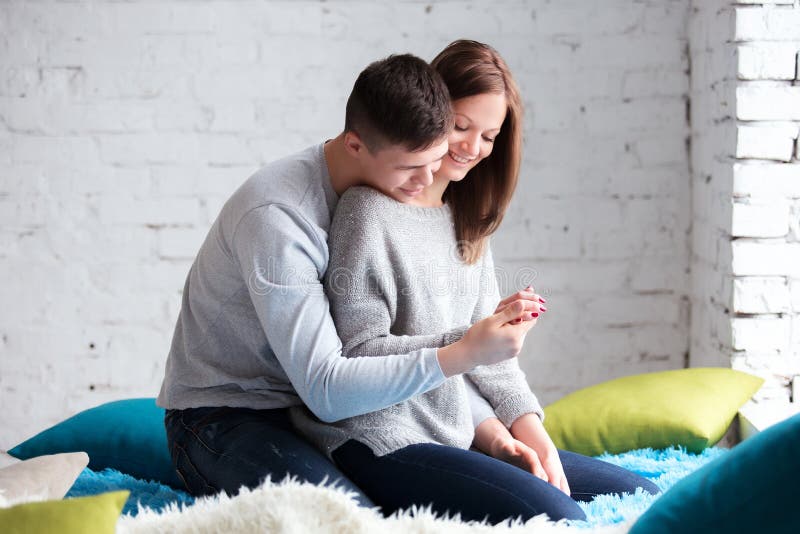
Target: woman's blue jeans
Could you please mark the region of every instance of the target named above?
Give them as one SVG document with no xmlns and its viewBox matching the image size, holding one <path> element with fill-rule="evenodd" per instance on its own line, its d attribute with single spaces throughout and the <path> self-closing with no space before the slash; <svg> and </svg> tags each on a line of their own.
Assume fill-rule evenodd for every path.
<svg viewBox="0 0 800 534">
<path fill-rule="evenodd" d="M 174 467 L 189 493 L 195 496 L 210 495 L 223 491 L 232 496 L 238 494 L 240 487 L 256 488 L 268 475 L 275 482 L 280 482 L 287 475 L 292 475 L 303 481 L 319 484 L 327 478 L 326 485 L 334 485 L 356 493 L 359 504 L 369 507 L 375 506 L 331 461 L 295 432 L 289 420 L 287 409 L 260 410 L 229 407 L 201 407 L 181 410 L 166 409 L 165 424 L 168 444 Z"/>
<path fill-rule="evenodd" d="M 345 474 L 388 514 L 413 505 L 430 505 L 438 513 L 459 513 L 464 520 L 486 520 L 495 524 L 513 516 L 525 520 L 544 512 L 554 521 L 564 518 L 586 520 L 585 514 L 576 501 L 591 501 L 596 495 L 612 493 L 634 493 L 638 486 L 652 494 L 660 493 L 659 488 L 649 480 L 623 468 L 598 459 L 559 449 L 558 453 L 571 491 L 571 497 L 529 472 L 476 451 L 466 450 L 434 444 L 419 444 L 409 446 L 377 458 L 365 444 L 351 440 L 334 451 L 333 458 Z"/>
</svg>

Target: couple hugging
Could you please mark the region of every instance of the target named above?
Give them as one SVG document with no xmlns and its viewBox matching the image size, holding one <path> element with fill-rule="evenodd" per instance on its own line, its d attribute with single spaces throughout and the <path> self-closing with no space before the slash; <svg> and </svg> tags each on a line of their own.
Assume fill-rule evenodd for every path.
<svg viewBox="0 0 800 534">
<path fill-rule="evenodd" d="M 379 506 L 385 515 L 412 505 L 431 505 L 436 512 L 459 513 L 464 520 L 528 518 L 545 512 L 551 519 L 586 519 L 576 501 L 589 501 L 598 494 L 660 490 L 648 480 L 607 462 L 556 448 L 543 427 L 543 411 L 515 358 L 546 303 L 531 286 L 501 300 L 488 239 L 500 223 L 516 186 L 521 157 L 522 108 L 519 92 L 505 62 L 491 46 L 461 39 L 448 45 L 430 64 L 412 55 L 393 55 L 369 65 L 356 80 L 346 105 L 344 129 L 338 136 L 262 167 L 239 187 L 223 206 L 189 270 L 157 405 L 164 408 L 169 449 L 176 469 L 191 494 L 236 493 L 241 486 L 256 487 L 267 475 L 276 481 L 290 475 L 307 482 L 333 484 L 355 493 L 360 505 Z"/>
</svg>

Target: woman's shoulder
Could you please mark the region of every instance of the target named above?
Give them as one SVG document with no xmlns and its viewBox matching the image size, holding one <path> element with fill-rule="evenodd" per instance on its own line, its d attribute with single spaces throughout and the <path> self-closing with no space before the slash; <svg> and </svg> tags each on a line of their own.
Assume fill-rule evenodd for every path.
<svg viewBox="0 0 800 534">
<path fill-rule="evenodd" d="M 449 221 L 451 217 L 451 212 L 448 204 L 433 207 L 416 205 L 402 202 L 370 186 L 359 185 L 348 188 L 342 195 L 337 205 L 337 212 L 353 213 L 361 215 L 373 215 L 382 220 L 393 220 L 400 217 L 416 220 L 438 220 Z"/>
<path fill-rule="evenodd" d="M 423 209 L 405 204 L 370 186 L 359 185 L 348 188 L 341 196 L 338 202 L 334 219 L 340 222 L 344 218 L 364 224 L 382 226 L 395 222 L 399 219 L 405 220 L 414 215 L 415 211 Z"/>
<path fill-rule="evenodd" d="M 387 208 L 400 203 L 374 188 L 362 185 L 357 185 L 349 188 L 342 194 L 337 205 L 337 209 L 341 207 L 346 207 L 350 210 L 356 210 L 362 212 L 374 211 L 379 212 Z"/>
<path fill-rule="evenodd" d="M 355 232 L 362 234 L 370 234 L 385 226 L 387 218 L 391 218 L 391 206 L 386 199 L 396 202 L 374 188 L 367 186 L 352 186 L 341 195 L 338 201 L 333 218 L 332 224 L 338 233 L 348 234 Z"/>
</svg>

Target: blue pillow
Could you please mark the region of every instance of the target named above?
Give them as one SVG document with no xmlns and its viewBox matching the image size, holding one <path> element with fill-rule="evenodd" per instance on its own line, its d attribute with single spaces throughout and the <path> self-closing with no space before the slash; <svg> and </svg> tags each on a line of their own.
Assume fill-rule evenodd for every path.
<svg viewBox="0 0 800 534">
<path fill-rule="evenodd" d="M 88 467 L 95 471 L 111 468 L 144 480 L 153 480 L 179 489 L 186 490 L 173 466 L 167 445 L 164 421 L 165 410 L 155 405 L 155 398 L 136 398 L 110 402 L 81 412 L 47 429 L 9 450 L 8 454 L 23 460 L 43 455 L 66 452 L 85 451 L 90 459 Z"/>
<path fill-rule="evenodd" d="M 800 475 L 800 414 L 797 414 L 734 446 L 728 454 L 714 460 L 682 479 L 660 496 L 630 529 L 629 534 L 654 534 L 707 532 L 745 533 L 762 532 L 774 534 L 799 532 L 798 520 L 795 514 L 797 503 L 796 489 Z"/>
</svg>

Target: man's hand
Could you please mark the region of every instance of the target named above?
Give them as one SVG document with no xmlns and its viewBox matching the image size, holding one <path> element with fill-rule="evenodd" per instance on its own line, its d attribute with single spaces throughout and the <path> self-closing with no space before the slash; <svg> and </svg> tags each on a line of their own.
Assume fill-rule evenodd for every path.
<svg viewBox="0 0 800 534">
<path fill-rule="evenodd" d="M 547 433 L 539 416 L 533 412 L 517 418 L 511 426 L 511 433 L 515 439 L 521 442 L 535 452 L 547 477 L 547 481 L 564 492 L 565 494 L 570 495 L 570 489 L 559 458 L 558 450 Z"/>
</svg>

